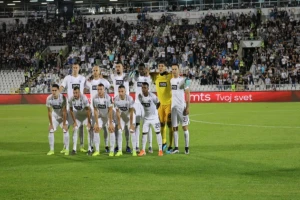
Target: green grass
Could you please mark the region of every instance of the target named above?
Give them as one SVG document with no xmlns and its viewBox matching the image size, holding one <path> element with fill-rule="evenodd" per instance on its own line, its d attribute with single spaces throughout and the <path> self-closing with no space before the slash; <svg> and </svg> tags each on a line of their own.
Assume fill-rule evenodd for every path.
<svg viewBox="0 0 300 200">
<path fill-rule="evenodd" d="M 60 130 L 56 132 L 55 141 L 55 148 L 56 154 L 52 156 L 45 156 L 49 149 L 47 136 L 48 124 L 45 106 L 0 106 L 0 199 L 35 199 L 39 200 L 68 199 L 182 199 L 205 199 L 252 200 L 269 199 L 296 200 L 300 199 L 300 127 L 299 123 L 300 115 L 300 103 L 256 103 L 254 104 L 193 104 L 191 109 L 190 140 L 190 155 L 183 155 L 183 133 L 180 131 L 180 144 L 181 154 L 158 157 L 156 145 L 154 154 L 143 157 L 132 157 L 126 154 L 121 157 L 110 158 L 104 153 L 99 157 L 89 157 L 83 154 L 68 157 L 58 154 L 62 147 L 62 134 Z M 103 150 L 103 136 L 101 135 L 101 150 Z M 155 134 L 152 142 L 156 144 Z"/>
</svg>

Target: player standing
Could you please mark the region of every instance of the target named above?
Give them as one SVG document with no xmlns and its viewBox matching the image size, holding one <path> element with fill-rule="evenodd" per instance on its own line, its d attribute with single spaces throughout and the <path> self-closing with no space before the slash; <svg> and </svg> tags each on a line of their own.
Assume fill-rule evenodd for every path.
<svg viewBox="0 0 300 200">
<path fill-rule="evenodd" d="M 145 65 L 144 63 L 140 63 L 138 67 L 138 73 L 136 73 L 134 74 L 134 78 L 132 78 L 133 83 L 134 81 L 135 91 L 135 104 L 134 104 L 136 119 L 136 124 L 135 131 L 137 144 L 136 145 L 136 149 L 138 153 L 139 151 L 139 144 L 140 128 L 140 124 L 144 115 L 144 109 L 141 104 L 138 98 L 139 94 L 143 93 L 142 92 L 142 83 L 147 82 L 149 86 L 150 84 L 151 86 L 152 80 L 149 74 L 149 69 L 145 67 Z M 152 144 L 152 129 L 149 129 L 148 138 L 149 136 L 149 153 L 153 153 Z"/>
<path fill-rule="evenodd" d="M 46 154 L 49 155 L 53 155 L 54 153 L 54 133 L 57 129 L 58 125 L 59 126 L 63 129 L 63 133 L 64 151 L 64 155 L 69 155 L 69 134 L 67 124 L 67 108 L 66 110 L 67 102 L 66 97 L 59 93 L 59 87 L 57 84 L 53 84 L 51 90 L 52 94 L 48 96 L 46 101 L 46 105 L 48 109 L 49 128 L 49 132 L 48 139 L 49 139 L 50 151 Z"/>
<path fill-rule="evenodd" d="M 89 82 L 87 82 L 87 87 L 89 88 L 90 94 L 90 99 L 92 100 L 94 96 L 98 95 L 97 89 L 99 84 L 103 84 L 104 88 L 104 91 L 109 89 L 110 88 L 110 84 L 106 79 L 102 78 L 101 72 L 99 66 L 94 66 L 92 70 L 93 74 L 93 80 L 92 80 Z M 104 135 L 105 146 L 105 150 L 108 154 L 109 151 L 108 144 L 108 136 L 107 127 L 105 126 L 103 127 Z M 95 123 L 94 116 L 94 107 L 92 103 L 91 104 L 91 109 L 93 125 Z M 87 154 L 91 154 L 90 150 Z"/>
<path fill-rule="evenodd" d="M 172 149 L 173 135 L 173 133 L 171 125 L 171 90 L 170 81 L 172 77 L 172 74 L 167 72 L 167 69 L 164 63 L 161 59 L 158 66 L 159 74 L 154 74 L 153 77 L 156 87 L 157 96 L 160 102 L 160 106 L 158 110 L 160 122 L 161 124 L 161 132 L 163 143 L 163 150 L 165 150 L 167 146 L 166 139 L 166 129 L 165 125 L 167 124 L 167 125 L 169 129 L 169 146 L 167 152 L 167 153 L 171 153 Z"/>
<path fill-rule="evenodd" d="M 172 118 L 172 127 L 174 131 L 174 140 L 175 148 L 174 148 L 172 153 L 174 154 L 179 153 L 178 144 L 178 124 L 181 123 L 184 132 L 185 144 L 185 154 L 189 154 L 189 130 L 188 132 L 189 117 L 190 93 L 188 80 L 185 78 L 179 76 L 179 67 L 176 63 L 172 65 L 172 70 L 173 78 L 171 79 L 172 93 L 171 120 Z"/>
<path fill-rule="evenodd" d="M 75 87 L 79 87 L 81 95 L 82 94 L 83 94 L 86 81 L 85 77 L 79 74 L 79 72 L 80 68 L 78 63 L 74 63 L 72 66 L 72 75 L 67 75 L 64 79 L 59 89 L 61 93 L 66 87 L 67 89 L 67 95 L 69 100 L 73 95 L 73 88 Z M 82 152 L 86 152 L 88 151 L 84 149 L 84 143 L 83 130 L 83 126 L 82 126 L 80 127 L 79 128 L 80 146 L 80 151 Z M 88 145 L 90 149 L 90 137 L 88 137 Z M 61 152 L 62 152 L 65 150 L 63 149 Z"/>
<path fill-rule="evenodd" d="M 97 156 L 100 155 L 100 138 L 99 134 L 101 129 L 105 130 L 108 124 L 109 125 L 110 139 L 110 151 L 109 156 L 113 156 L 114 154 L 115 136 L 114 132 L 113 119 L 113 109 L 112 100 L 110 96 L 105 92 L 105 88 L 104 84 L 100 83 L 97 87 L 97 93 L 93 98 L 92 100 L 94 109 L 94 116 L 95 120 L 94 129 L 94 139 L 96 151 L 93 154 L 93 156 Z"/>
<path fill-rule="evenodd" d="M 88 130 L 91 128 L 91 116 L 88 98 L 85 95 L 81 94 L 79 87 L 75 86 L 73 90 L 73 96 L 69 99 L 69 103 L 70 117 L 71 117 L 70 121 L 70 125 L 73 124 L 73 148 L 72 155 L 75 155 L 77 150 L 77 146 L 78 130 L 79 127 L 85 125 L 87 126 Z"/>
<path fill-rule="evenodd" d="M 121 156 L 122 154 L 122 131 L 124 130 L 125 126 L 129 127 L 131 135 L 132 148 L 133 148 L 132 154 L 133 156 L 137 156 L 136 149 L 136 145 L 135 126 L 134 102 L 132 97 L 126 94 L 124 85 L 120 85 L 119 88 L 119 95 L 117 95 L 114 99 L 114 105 L 115 105 L 118 124 L 118 141 L 117 139 L 118 145 L 118 151 L 115 156 Z"/>
<path fill-rule="evenodd" d="M 154 129 L 156 133 L 157 137 L 157 141 L 159 149 L 159 153 L 158 154 L 159 156 L 163 156 L 162 145 L 162 139 L 160 131 L 160 123 L 158 115 L 157 108 L 160 104 L 157 97 L 153 93 L 149 93 L 149 85 L 147 82 L 143 82 L 145 83 L 142 83 L 142 92 L 143 93 L 139 94 L 138 99 L 143 107 L 145 113 L 144 115 L 143 130 L 142 145 L 142 149 L 139 154 L 139 156 L 143 156 L 146 155 L 145 149 L 147 140 L 147 135 L 152 126 Z"/>
<path fill-rule="evenodd" d="M 116 66 L 116 74 L 111 73 L 111 79 L 113 82 L 114 91 L 114 95 L 117 96 L 118 93 L 119 95 L 119 86 L 123 85 L 125 87 L 126 95 L 130 95 L 129 90 L 129 85 L 128 76 L 123 73 L 124 69 L 122 64 L 121 62 L 117 62 L 115 68 Z M 128 128 L 130 127 L 125 127 L 126 146 L 126 152 L 131 153 L 131 150 L 129 146 L 129 133 Z M 118 131 L 116 127 L 116 139 L 118 140 L 117 134 L 118 136 Z M 118 147 L 115 149 L 118 150 Z M 117 123 L 117 120 L 116 121 Z M 117 128 L 117 125 L 116 126 Z"/>
</svg>

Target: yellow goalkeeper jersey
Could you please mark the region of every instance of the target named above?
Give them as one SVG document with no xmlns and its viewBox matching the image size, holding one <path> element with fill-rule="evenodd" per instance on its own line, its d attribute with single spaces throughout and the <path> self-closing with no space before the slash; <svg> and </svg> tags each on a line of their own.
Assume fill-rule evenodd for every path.
<svg viewBox="0 0 300 200">
<path fill-rule="evenodd" d="M 170 105 L 171 103 L 171 86 L 170 81 L 172 77 L 172 75 L 173 74 L 169 73 L 165 75 L 155 74 L 153 75 L 153 79 L 156 86 L 156 88 L 157 96 L 162 106 L 163 105 Z"/>
</svg>

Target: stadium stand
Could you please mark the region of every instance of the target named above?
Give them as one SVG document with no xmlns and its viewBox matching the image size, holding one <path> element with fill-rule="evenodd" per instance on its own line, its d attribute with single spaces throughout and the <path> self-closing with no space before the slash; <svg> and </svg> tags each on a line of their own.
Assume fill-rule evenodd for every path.
<svg viewBox="0 0 300 200">
<path fill-rule="evenodd" d="M 236 84 L 236 90 L 274 90 L 299 89 L 300 75 L 299 41 L 300 37 L 299 28 L 300 22 L 294 19 L 295 15 L 290 10 L 273 8 L 266 20 L 262 18 L 260 11 L 235 13 L 231 12 L 216 14 L 208 13 L 200 18 L 196 24 L 190 24 L 187 19 L 182 19 L 180 23 L 171 15 L 162 15 L 159 20 L 154 20 L 146 16 L 139 18 L 136 24 L 130 23 L 119 18 L 113 19 L 89 19 L 79 16 L 72 21 L 53 20 L 48 22 L 42 19 L 30 20 L 26 25 L 19 23 L 10 30 L 1 34 L 1 67 L 1 83 L 1 93 L 17 92 L 14 88 L 19 85 L 23 88 L 28 85 L 33 93 L 40 93 L 49 92 L 50 83 L 60 83 L 64 76 L 71 73 L 71 64 L 76 60 L 80 61 L 83 74 L 90 80 L 92 66 L 96 64 L 100 66 L 106 76 L 113 72 L 115 61 L 120 60 L 127 71 L 133 70 L 140 62 L 146 63 L 152 71 L 156 69 L 156 59 L 164 59 L 170 67 L 174 63 L 179 63 L 183 74 L 191 79 L 191 91 L 215 91 L 232 90 L 231 84 Z M 43 55 L 43 51 L 49 45 L 68 45 L 69 53 L 65 56 L 55 53 Z M 259 45 L 254 48 L 245 48 L 241 46 L 243 41 L 250 41 L 249 44 L 259 41 Z M 24 79 L 24 74 L 29 73 L 28 81 Z M 11 82 L 11 77 L 19 79 Z M 47 27 L 43 31 L 39 27 Z"/>
</svg>

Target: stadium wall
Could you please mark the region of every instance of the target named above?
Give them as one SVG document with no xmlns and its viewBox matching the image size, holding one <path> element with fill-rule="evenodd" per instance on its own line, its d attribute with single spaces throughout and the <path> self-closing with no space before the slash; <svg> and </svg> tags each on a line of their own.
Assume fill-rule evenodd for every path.
<svg viewBox="0 0 300 200">
<path fill-rule="evenodd" d="M 231 103 L 252 102 L 296 102 L 300 101 L 300 91 L 265 91 L 263 92 L 191 92 L 190 97 L 192 103 Z M 49 94 L 9 94 L 11 95 L 0 94 L 0 104 L 4 105 L 7 104 L 45 104 L 46 99 Z M 134 93 L 131 93 L 131 95 L 134 99 Z M 90 94 L 87 94 L 88 98 L 90 98 Z M 109 94 L 112 96 L 114 94 Z"/>
</svg>

